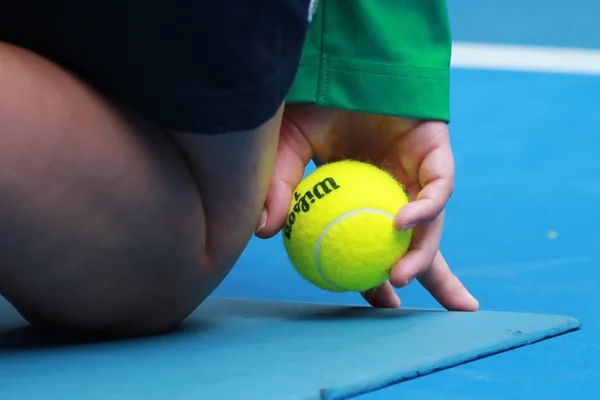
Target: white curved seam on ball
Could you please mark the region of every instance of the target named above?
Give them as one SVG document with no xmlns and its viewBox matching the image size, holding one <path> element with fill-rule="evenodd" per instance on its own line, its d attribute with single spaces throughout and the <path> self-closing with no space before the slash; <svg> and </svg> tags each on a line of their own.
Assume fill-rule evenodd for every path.
<svg viewBox="0 0 600 400">
<path fill-rule="evenodd" d="M 358 214 L 365 213 L 372 213 L 382 215 L 392 219 L 395 217 L 390 213 L 383 210 L 372 208 L 362 208 L 360 209 L 352 210 L 338 217 L 328 224 L 324 229 L 317 240 L 315 248 L 315 263 L 317 271 L 323 280 L 327 283 L 339 289 L 348 291 L 348 289 L 342 287 L 336 284 L 331 281 L 326 277 L 321 269 L 321 266 L 319 261 L 320 255 L 321 244 L 330 229 L 331 229 L 337 224 L 345 220 Z"/>
</svg>

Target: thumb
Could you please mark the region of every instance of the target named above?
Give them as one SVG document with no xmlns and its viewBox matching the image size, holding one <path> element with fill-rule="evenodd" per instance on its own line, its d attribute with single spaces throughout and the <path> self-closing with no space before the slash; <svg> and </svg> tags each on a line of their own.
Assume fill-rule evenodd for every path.
<svg viewBox="0 0 600 400">
<path fill-rule="evenodd" d="M 255 233 L 257 237 L 265 239 L 276 235 L 284 226 L 292 199 L 293 192 L 303 177 L 307 165 L 311 160 L 313 152 L 309 142 L 295 123 L 284 115 L 282 122 L 274 170 L 268 189 L 264 208 Z"/>
</svg>

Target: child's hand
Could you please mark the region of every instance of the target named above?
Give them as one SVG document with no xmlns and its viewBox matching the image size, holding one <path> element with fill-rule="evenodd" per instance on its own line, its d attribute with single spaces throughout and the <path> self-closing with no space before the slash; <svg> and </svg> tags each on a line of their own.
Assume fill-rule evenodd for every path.
<svg viewBox="0 0 600 400">
<path fill-rule="evenodd" d="M 413 201 L 396 215 L 394 223 L 398 229 L 414 226 L 414 235 L 410 250 L 391 271 L 390 283 L 397 287 L 403 287 L 415 278 L 447 309 L 472 311 L 478 309 L 478 302 L 471 296 L 458 279 L 451 271 L 438 250 L 443 226 L 443 211 L 453 189 L 454 165 L 447 126 L 444 122 L 424 121 L 359 113 L 306 105 L 287 106 L 284 115 L 275 169 L 265 204 L 265 211 L 257 229 L 257 237 L 267 238 L 275 235 L 284 225 L 294 189 L 302 178 L 307 164 L 314 158 L 327 162 L 347 158 L 370 162 L 387 169 L 404 184 Z M 375 307 L 399 307 L 400 301 L 387 281 L 383 286 L 362 295 Z"/>
</svg>

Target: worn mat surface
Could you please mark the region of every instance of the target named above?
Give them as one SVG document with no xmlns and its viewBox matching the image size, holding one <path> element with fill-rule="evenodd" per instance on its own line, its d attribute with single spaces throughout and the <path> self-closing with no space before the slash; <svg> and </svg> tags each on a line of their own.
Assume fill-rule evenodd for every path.
<svg viewBox="0 0 600 400">
<path fill-rule="evenodd" d="M 52 337 L 32 329 L 3 301 L 0 311 L 0 396 L 3 400 L 18 399 L 143 399 L 280 400 L 338 399 L 349 397 L 576 329 L 581 325 L 578 320 L 563 316 L 494 312 L 460 313 L 432 310 L 377 310 L 365 307 L 221 298 L 211 298 L 193 314 L 176 333 L 135 340 L 85 343 L 71 339 Z"/>
</svg>

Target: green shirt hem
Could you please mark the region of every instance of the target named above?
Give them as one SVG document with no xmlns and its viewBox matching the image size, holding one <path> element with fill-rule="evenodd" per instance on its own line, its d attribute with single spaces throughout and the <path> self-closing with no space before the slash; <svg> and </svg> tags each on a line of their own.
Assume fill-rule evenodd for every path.
<svg viewBox="0 0 600 400">
<path fill-rule="evenodd" d="M 392 2 L 385 0 L 355 0 L 351 9 L 341 10 L 349 0 L 322 0 L 308 33 L 296 78 L 287 96 L 287 104 L 313 103 L 318 105 L 368 113 L 401 117 L 449 121 L 450 67 L 451 42 L 445 3 L 437 0 L 396 0 Z M 367 43 L 364 39 L 365 31 L 360 28 L 375 26 L 369 33 L 371 38 Z M 402 14 L 407 16 L 403 21 Z"/>
</svg>

